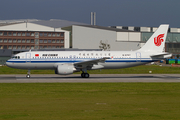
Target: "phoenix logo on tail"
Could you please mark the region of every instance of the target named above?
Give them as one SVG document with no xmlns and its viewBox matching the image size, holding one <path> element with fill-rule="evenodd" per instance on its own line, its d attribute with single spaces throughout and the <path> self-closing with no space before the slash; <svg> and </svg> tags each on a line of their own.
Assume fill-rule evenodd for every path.
<svg viewBox="0 0 180 120">
<path fill-rule="evenodd" d="M 163 38 L 164 36 L 164 34 L 161 34 L 159 35 L 158 36 L 154 38 L 154 42 L 156 46 L 160 46 L 164 40 L 160 38 Z"/>
</svg>

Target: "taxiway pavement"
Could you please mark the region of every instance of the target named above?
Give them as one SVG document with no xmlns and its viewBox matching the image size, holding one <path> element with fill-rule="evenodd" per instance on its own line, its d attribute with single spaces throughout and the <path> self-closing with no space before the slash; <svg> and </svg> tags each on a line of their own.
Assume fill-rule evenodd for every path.
<svg viewBox="0 0 180 120">
<path fill-rule="evenodd" d="M 90 74 L 90 78 L 81 78 L 79 74 L 75 74 L 64 76 L 53 74 L 33 74 L 32 73 L 31 78 L 26 78 L 26 77 L 25 73 L 24 75 L 0 75 L 0 83 L 99 83 L 124 82 L 180 82 L 180 75 L 178 74 Z"/>
</svg>

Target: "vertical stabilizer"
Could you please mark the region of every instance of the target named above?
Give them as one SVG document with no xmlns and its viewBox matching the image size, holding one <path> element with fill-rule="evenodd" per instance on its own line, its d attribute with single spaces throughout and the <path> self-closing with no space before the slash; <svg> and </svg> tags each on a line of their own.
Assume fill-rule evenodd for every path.
<svg viewBox="0 0 180 120">
<path fill-rule="evenodd" d="M 147 51 L 160 52 L 164 52 L 165 50 L 165 42 L 167 34 L 167 33 L 169 26 L 168 24 L 162 24 L 164 25 L 160 25 L 159 27 L 149 39 L 142 48 L 137 51 L 144 51 L 149 52 Z"/>
</svg>

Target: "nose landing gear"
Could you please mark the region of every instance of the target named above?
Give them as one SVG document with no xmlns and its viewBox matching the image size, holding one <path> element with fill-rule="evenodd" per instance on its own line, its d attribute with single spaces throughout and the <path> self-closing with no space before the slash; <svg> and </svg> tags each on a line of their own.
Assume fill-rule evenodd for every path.
<svg viewBox="0 0 180 120">
<path fill-rule="evenodd" d="M 26 78 L 30 78 L 30 70 L 28 70 L 26 77 Z"/>
</svg>

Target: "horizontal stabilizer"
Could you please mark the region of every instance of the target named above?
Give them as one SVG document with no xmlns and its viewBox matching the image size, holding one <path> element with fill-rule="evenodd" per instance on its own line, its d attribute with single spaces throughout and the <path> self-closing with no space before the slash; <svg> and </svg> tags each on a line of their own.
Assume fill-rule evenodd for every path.
<svg viewBox="0 0 180 120">
<path fill-rule="evenodd" d="M 168 58 L 166 57 L 171 57 L 173 55 L 169 53 L 160 53 L 156 54 L 150 55 L 150 57 L 158 57 L 156 58 L 161 57 Z M 167 56 L 165 57 L 164 56 Z"/>
</svg>

